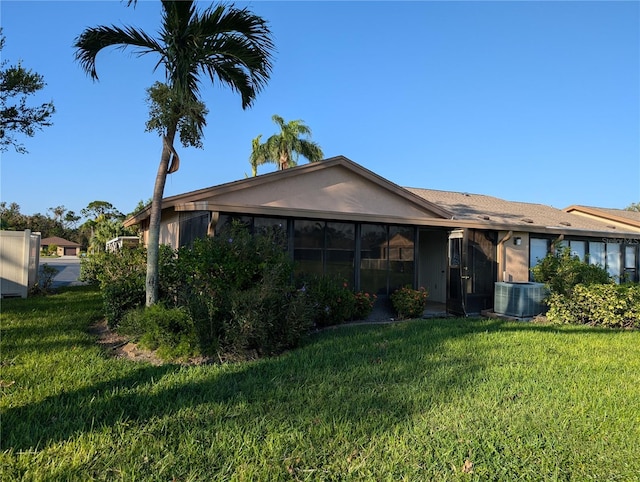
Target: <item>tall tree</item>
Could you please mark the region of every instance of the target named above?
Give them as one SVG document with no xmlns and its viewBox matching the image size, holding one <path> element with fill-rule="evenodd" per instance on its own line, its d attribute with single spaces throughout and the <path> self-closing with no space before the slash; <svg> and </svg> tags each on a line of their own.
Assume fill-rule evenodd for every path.
<svg viewBox="0 0 640 482">
<path fill-rule="evenodd" d="M 133 231 L 124 227 L 123 222 L 126 216 L 109 202 L 97 200 L 89 203 L 86 208 L 81 209 L 81 214 L 88 219 L 81 227 L 81 231 L 87 233 L 88 243 L 88 253 L 104 252 L 107 241 L 121 235 L 134 235 Z"/>
<path fill-rule="evenodd" d="M 259 143 L 260 135 L 252 141 L 252 153 L 250 160 L 252 166 L 268 163 L 274 163 L 281 170 L 296 166 L 300 155 L 310 162 L 318 162 L 325 156 L 318 144 L 307 138 L 312 136 L 311 129 L 300 119 L 287 122 L 279 115 L 273 115 L 272 120 L 280 127 L 280 133 L 272 135 L 263 145 Z"/>
<path fill-rule="evenodd" d="M 11 145 L 18 153 L 27 153 L 26 148 L 16 139 L 15 134 L 22 134 L 32 138 L 36 131 L 51 125 L 51 117 L 55 111 L 54 104 L 50 102 L 35 106 L 28 106 L 27 101 L 29 97 L 45 87 L 44 76 L 26 69 L 20 63 L 6 67 L 7 62 L 3 60 L 0 66 L 0 152 L 6 152 Z M 0 28 L 0 51 L 4 48 L 5 39 Z"/>
<path fill-rule="evenodd" d="M 164 66 L 166 83 L 155 83 L 148 91 L 150 103 L 150 117 L 146 127 L 159 133 L 162 140 L 162 151 L 154 186 L 150 215 L 147 261 L 146 288 L 146 303 L 148 307 L 158 300 L 158 269 L 159 235 L 163 193 L 167 174 L 174 172 L 179 168 L 179 158 L 174 147 L 175 136 L 178 132 L 183 146 L 202 147 L 203 128 L 206 124 L 206 108 L 200 98 L 200 88 L 203 75 L 213 83 L 219 82 L 240 94 L 243 109 L 249 108 L 270 77 L 272 52 L 274 48 L 269 27 L 265 20 L 246 9 L 239 9 L 231 5 L 213 6 L 201 12 L 196 9 L 193 1 L 162 1 L 161 27 L 157 38 L 133 27 L 101 26 L 87 29 L 75 40 L 76 58 L 82 67 L 93 79 L 97 81 L 96 62 L 97 54 L 106 47 L 133 48 L 139 55 L 154 54 L 159 57 L 157 66 Z"/>
<path fill-rule="evenodd" d="M 0 203 L 0 229 L 7 230 L 21 230 L 26 229 L 27 221 L 27 216 L 26 216 L 20 212 L 21 208 L 17 203 L 11 202 L 7 207 L 7 203 L 4 201 Z"/>
<path fill-rule="evenodd" d="M 257 172 L 258 166 L 262 165 L 269 162 L 269 154 L 266 147 L 266 144 L 261 144 L 261 139 L 262 135 L 258 135 L 257 137 L 252 140 L 252 150 L 249 161 L 251 166 L 252 174 L 253 177 L 257 176 Z"/>
<path fill-rule="evenodd" d="M 82 216 L 91 219 L 97 220 L 102 218 L 107 219 L 121 218 L 124 215 L 110 203 L 106 201 L 95 200 L 91 202 L 84 208 L 81 211 Z"/>
</svg>

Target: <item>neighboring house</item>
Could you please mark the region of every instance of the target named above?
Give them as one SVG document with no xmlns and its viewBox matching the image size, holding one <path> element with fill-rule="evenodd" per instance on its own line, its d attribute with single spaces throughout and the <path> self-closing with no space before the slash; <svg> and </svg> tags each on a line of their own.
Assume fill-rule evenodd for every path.
<svg viewBox="0 0 640 482">
<path fill-rule="evenodd" d="M 49 246 L 57 246 L 57 256 L 78 256 L 80 253 L 81 245 L 77 243 L 70 241 L 60 237 L 49 237 L 41 240 L 40 246 L 42 251 L 47 251 L 49 248 Z"/>
<path fill-rule="evenodd" d="M 618 229 L 640 232 L 640 211 L 632 211 L 620 209 L 601 208 L 576 205 L 572 205 L 564 209 L 564 211 L 591 219 L 598 220 Z"/>
<path fill-rule="evenodd" d="M 495 282 L 529 282 L 531 268 L 557 243 L 566 244 L 581 258 L 604 265 L 612 275 L 638 281 L 640 232 L 537 204 L 513 202 L 483 195 L 400 187 L 340 155 L 323 161 L 169 197 L 163 200 L 160 242 L 176 247 L 190 245 L 196 237 L 212 236 L 233 219 L 241 220 L 255 231 L 279 229 L 284 233 L 298 272 L 334 275 L 343 278 L 355 289 L 375 293 L 382 299 L 403 285 L 428 288 L 430 301 L 446 303 L 448 312 L 455 314 L 476 314 L 493 307 Z M 125 221 L 125 226 L 139 225 L 143 241 L 147 243 L 150 207 Z"/>
</svg>

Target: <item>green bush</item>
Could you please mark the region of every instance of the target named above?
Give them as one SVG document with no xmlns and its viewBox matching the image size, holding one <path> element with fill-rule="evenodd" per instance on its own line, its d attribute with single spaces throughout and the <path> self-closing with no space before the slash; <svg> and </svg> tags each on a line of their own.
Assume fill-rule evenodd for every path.
<svg viewBox="0 0 640 482">
<path fill-rule="evenodd" d="M 417 318 L 422 316 L 426 307 L 428 297 L 428 293 L 426 289 L 422 287 L 416 290 L 412 289 L 409 285 L 395 290 L 391 295 L 391 299 L 392 305 L 397 314 L 399 319 L 404 319 Z"/>
<path fill-rule="evenodd" d="M 594 284 L 587 286 L 579 284 L 574 287 L 569 295 L 563 295 L 556 293 L 552 293 L 548 300 L 549 310 L 546 315 L 549 320 L 554 322 L 596 325 L 609 327 L 626 328 L 631 327 L 640 328 L 640 284 L 628 284 L 618 285 L 611 283 L 604 284 Z"/>
<path fill-rule="evenodd" d="M 196 240 L 191 248 L 182 248 L 160 269 L 162 292 L 170 296 L 166 303 L 187 308 L 194 321 L 202 345 L 210 354 L 220 350 L 238 352 L 253 349 L 261 353 L 273 353 L 297 343 L 300 338 L 299 331 L 308 329 L 308 316 L 295 321 L 287 318 L 291 307 L 292 273 L 292 264 L 278 241 L 271 235 L 252 235 L 242 224 L 234 224 L 221 231 L 216 237 Z"/>
<path fill-rule="evenodd" d="M 308 333 L 313 321 L 307 300 L 297 292 L 289 292 L 265 290 L 263 285 L 250 290 L 233 293 L 229 315 L 224 321 L 223 326 L 224 338 L 224 350 L 239 353 L 254 349 L 258 354 L 273 354 L 298 345 L 303 337 Z"/>
<path fill-rule="evenodd" d="M 180 308 L 167 308 L 159 303 L 150 307 L 131 310 L 123 316 L 118 328 L 119 333 L 132 336 L 139 341 L 141 346 L 157 351 L 158 355 L 164 359 L 177 359 L 186 358 L 199 354 L 199 343 L 194 323 L 187 310 Z"/>
<path fill-rule="evenodd" d="M 145 293 L 144 278 L 125 277 L 105 285 L 101 290 L 103 300 L 104 312 L 107 323 L 110 328 L 114 328 L 118 326 L 123 317 L 128 311 L 145 305 Z"/>
<path fill-rule="evenodd" d="M 117 326 L 125 313 L 130 310 L 143 305 L 145 301 L 146 251 L 143 247 L 133 249 L 125 249 L 115 252 L 104 252 L 92 254 L 81 261 L 81 279 L 91 283 L 98 283 L 100 287 L 103 298 L 105 316 L 109 327 L 113 328 Z"/>
<path fill-rule="evenodd" d="M 90 254 L 80 259 L 80 273 L 79 280 L 89 284 L 96 285 L 100 284 L 99 278 L 103 269 L 103 265 L 106 261 L 106 257 L 111 253 L 101 253 Z"/>
<path fill-rule="evenodd" d="M 587 286 L 594 284 L 604 284 L 612 281 L 607 271 L 601 266 L 591 264 L 581 261 L 579 257 L 572 255 L 569 247 L 562 247 L 554 253 L 550 253 L 535 266 L 532 270 L 535 282 L 545 283 L 552 293 L 560 295 L 569 295 L 574 287 L 579 284 Z"/>
<path fill-rule="evenodd" d="M 316 327 L 325 327 L 339 324 L 345 321 L 353 319 L 356 309 L 356 300 L 355 295 L 346 282 L 329 276 L 310 276 L 299 282 L 302 286 L 302 290 L 305 292 L 313 314 L 313 321 Z"/>
<path fill-rule="evenodd" d="M 201 354 L 244 353 L 251 349 L 260 354 L 273 354 L 297 346 L 312 326 L 326 326 L 357 318 L 365 318 L 371 311 L 375 298 L 364 293 L 354 294 L 342 281 L 321 277 L 307 280 L 298 291 L 294 288 L 292 263 L 275 234 L 252 235 L 242 224 L 232 224 L 212 238 L 197 239 L 191 246 L 175 250 L 161 245 L 159 261 L 159 299 L 163 307 L 137 310 L 130 315 L 125 313 L 145 305 L 146 252 L 144 248 L 122 250 L 116 253 L 96 253 L 83 262 L 84 279 L 99 283 L 104 297 L 105 314 L 109 325 L 124 333 L 138 330 L 141 342 L 170 354 L 185 356 L 193 351 L 194 339 Z M 187 314 L 189 318 L 175 318 L 174 308 Z M 169 315 L 158 313 L 154 310 L 169 310 Z M 147 319 L 158 315 L 159 321 Z"/>
<path fill-rule="evenodd" d="M 353 314 L 352 318 L 355 320 L 364 320 L 370 315 L 377 300 L 377 295 L 375 294 L 370 295 L 368 292 L 361 292 L 363 291 L 354 293 L 355 300 L 354 301 L 355 305 Z"/>
<path fill-rule="evenodd" d="M 30 292 L 31 295 L 44 295 L 48 294 L 51 290 L 55 276 L 59 273 L 60 270 L 46 263 L 40 266 L 38 274 L 38 281 L 31 287 Z"/>
</svg>

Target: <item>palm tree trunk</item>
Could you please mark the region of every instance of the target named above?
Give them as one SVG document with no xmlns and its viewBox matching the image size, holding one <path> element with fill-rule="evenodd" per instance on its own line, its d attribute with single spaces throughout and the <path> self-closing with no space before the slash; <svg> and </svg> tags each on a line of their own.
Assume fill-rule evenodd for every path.
<svg viewBox="0 0 640 482">
<path fill-rule="evenodd" d="M 169 146 L 172 146 L 177 128 L 177 124 L 167 128 L 166 142 L 163 141 L 163 148 L 154 186 L 150 216 L 149 235 L 147 242 L 147 260 L 146 283 L 145 287 L 146 291 L 146 306 L 148 307 L 158 302 L 159 242 L 159 238 L 163 196 L 171 153 Z"/>
<path fill-rule="evenodd" d="M 289 159 L 287 155 L 285 154 L 281 154 L 279 160 L 280 170 L 288 169 L 290 167 L 289 164 Z"/>
</svg>

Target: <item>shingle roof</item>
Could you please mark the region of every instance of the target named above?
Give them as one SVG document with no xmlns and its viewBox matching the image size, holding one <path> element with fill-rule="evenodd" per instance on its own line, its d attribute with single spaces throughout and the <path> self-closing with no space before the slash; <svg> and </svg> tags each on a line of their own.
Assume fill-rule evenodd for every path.
<svg viewBox="0 0 640 482">
<path fill-rule="evenodd" d="M 411 192 L 454 213 L 456 219 L 483 222 L 487 224 L 508 224 L 516 228 L 521 225 L 524 229 L 534 227 L 554 227 L 567 230 L 575 229 L 618 233 L 614 226 L 608 226 L 606 223 L 574 215 L 547 205 L 510 201 L 486 195 L 468 193 L 415 188 L 404 188 Z"/>
<path fill-rule="evenodd" d="M 640 227 L 640 211 L 632 211 L 620 209 L 606 208 L 595 207 L 589 206 L 573 205 L 564 209 L 564 211 L 571 212 L 573 211 L 585 213 L 594 216 L 598 216 L 604 219 L 609 219 L 618 222 L 626 223 L 632 226 Z"/>
<path fill-rule="evenodd" d="M 61 247 L 80 247 L 81 245 L 75 242 L 69 241 L 63 238 L 59 237 L 49 237 L 41 239 L 40 244 L 42 246 L 55 245 Z"/>
</svg>

